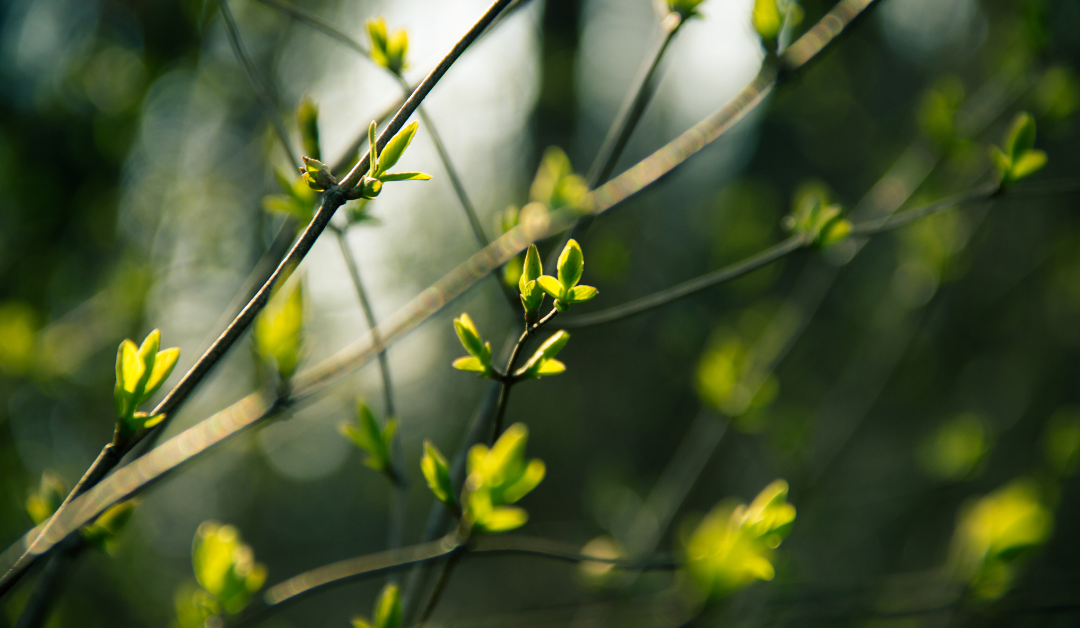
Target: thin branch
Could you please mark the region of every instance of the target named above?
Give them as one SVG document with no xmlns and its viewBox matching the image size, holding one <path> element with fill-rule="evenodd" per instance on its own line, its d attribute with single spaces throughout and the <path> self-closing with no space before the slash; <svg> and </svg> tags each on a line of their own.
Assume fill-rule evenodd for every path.
<svg viewBox="0 0 1080 628">
<path fill-rule="evenodd" d="M 549 313 L 522 333 L 514 347 L 508 360 L 507 365 L 502 377 L 500 393 L 496 411 L 491 442 L 494 443 L 500 435 L 511 389 L 518 380 L 514 374 L 517 359 L 529 340 L 558 314 L 558 310 L 553 307 Z"/>
<path fill-rule="evenodd" d="M 557 325 L 564 328 L 579 328 L 611 322 L 658 308 L 714 286 L 735 279 L 784 257 L 806 246 L 807 242 L 803 236 L 793 236 L 747 259 L 628 303 L 591 314 L 563 318 Z"/>
<path fill-rule="evenodd" d="M 685 22 L 677 12 L 670 12 L 660 25 L 661 35 L 654 51 L 645 57 L 591 165 L 586 177 L 586 186 L 590 191 L 610 177 L 632 134 L 656 91 L 659 82 L 656 76 L 663 58 L 670 45 Z M 586 214 L 568 230 L 560 245 L 555 247 L 549 257 L 548 264 L 553 265 L 568 239 L 579 238 L 592 223 L 594 216 Z"/>
<path fill-rule="evenodd" d="M 300 162 L 293 151 L 286 128 L 276 109 L 271 93 L 271 88 L 261 77 L 247 52 L 240 35 L 238 26 L 226 0 L 218 0 L 230 44 L 244 71 L 246 77 L 251 85 L 273 126 L 284 151 L 295 168 L 300 168 Z"/>
<path fill-rule="evenodd" d="M 371 334 L 317 365 L 298 374 L 294 400 L 318 393 L 345 373 L 375 358 L 377 352 L 419 325 L 496 268 L 525 249 L 530 243 L 568 228 L 577 215 L 561 209 L 514 228 L 429 287 L 380 327 L 382 342 L 375 343 Z M 133 474 L 117 473 L 107 484 L 79 501 L 80 507 L 73 513 L 64 513 L 67 501 L 50 521 L 63 520 L 61 539 L 102 511 L 146 484 L 160 479 L 178 465 L 266 417 L 277 402 L 260 391 L 195 426 L 124 468 Z M 591 195 L 593 213 L 601 213 L 649 186 L 719 136 L 760 102 L 773 83 L 775 70 L 765 67 L 746 89 L 712 115 Z M 339 185 L 324 194 L 323 203 L 313 220 L 256 296 L 157 407 L 152 413 L 169 415 L 174 412 L 246 329 L 263 306 L 282 273 L 304 257 L 344 198 L 342 191 L 352 188 L 369 165 L 366 154 Z M 389 123 L 377 142 L 383 147 L 462 52 L 511 0 L 499 0 L 426 78 Z M 795 50 L 820 50 L 872 0 L 843 0 L 813 28 L 788 49 L 786 55 Z M 35 543 L 32 530 L 0 557 L 0 568 L 6 568 L 0 582 L 2 596 L 36 558 L 59 540 L 54 532 Z M 95 464 L 87 473 L 93 479 L 84 486 L 94 486 L 117 462 L 104 465 Z M 807 36 L 815 41 L 800 47 Z M 801 63 L 813 57 L 803 55 Z M 133 475 L 137 469 L 147 475 Z"/>
<path fill-rule="evenodd" d="M 275 285 L 304 258 L 335 212 L 346 201 L 345 194 L 355 186 L 368 167 L 370 153 L 364 156 L 341 182 L 324 193 L 321 206 L 308 226 L 278 267 L 255 296 L 214 343 L 199 359 L 151 413 L 168 415 L 175 412 L 246 330 L 265 305 Z M 496 0 L 484 14 L 454 46 L 417 88 L 386 126 L 377 141 L 380 148 L 385 146 L 459 57 L 511 0 Z M 88 471 L 80 485 L 72 492 L 50 520 L 45 530 L 9 568 L 0 579 L 0 595 L 4 594 L 25 570 L 42 553 L 79 526 L 65 529 L 64 534 L 57 538 L 51 532 L 55 521 L 64 520 L 64 511 L 71 498 L 97 483 L 121 459 L 123 451 L 112 455 L 113 448 L 107 446 L 98 460 Z M 136 443 L 125 444 L 128 449 Z"/>
<path fill-rule="evenodd" d="M 413 546 L 366 555 L 333 563 L 298 575 L 267 589 L 262 598 L 263 605 L 250 607 L 231 625 L 237 627 L 253 623 L 308 597 L 342 585 L 414 566 L 460 556 L 476 557 L 523 556 L 573 563 L 592 562 L 611 565 L 621 569 L 639 569 L 655 571 L 670 571 L 679 569 L 681 562 L 664 558 L 634 559 L 594 556 L 580 553 L 573 545 L 542 538 L 514 535 L 503 535 L 477 538 L 466 545 L 455 535 L 451 534 L 441 539 Z"/>
</svg>

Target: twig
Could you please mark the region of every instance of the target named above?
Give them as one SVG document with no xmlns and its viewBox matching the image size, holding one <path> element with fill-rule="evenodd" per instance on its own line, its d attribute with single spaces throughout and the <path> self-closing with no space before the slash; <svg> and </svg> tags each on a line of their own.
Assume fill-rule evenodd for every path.
<svg viewBox="0 0 1080 628">
<path fill-rule="evenodd" d="M 86 546 L 81 537 L 70 537 L 50 558 L 38 579 L 29 599 L 23 609 L 14 628 L 38 628 L 44 625 L 49 616 L 56 598 L 63 585 L 64 577 L 68 567 L 77 557 Z"/>
<path fill-rule="evenodd" d="M 258 392 L 173 439 L 130 466 L 149 474 L 133 477 L 125 475 L 127 486 L 118 477 L 82 502 L 86 511 L 65 517 L 64 536 L 104 510 L 102 503 L 112 504 L 152 481 L 160 479 L 175 467 L 272 413 L 261 407 L 277 403 Z M 593 213 L 603 212 L 647 187 L 721 135 L 760 102 L 772 84 L 775 69 L 765 68 L 738 96 L 709 117 L 591 195 Z M 557 211 L 537 221 L 514 228 L 427 289 L 394 316 L 383 338 L 388 344 L 410 331 L 493 270 L 528 246 L 531 242 L 566 228 L 576 217 L 568 211 Z M 169 414 L 176 409 L 251 323 L 284 270 L 302 259 L 343 200 L 340 190 L 353 187 L 368 164 L 366 155 L 337 187 L 324 195 L 323 206 L 269 280 L 226 330 L 154 410 L 154 414 Z M 303 397 L 317 393 L 344 373 L 373 359 L 375 352 L 370 335 L 296 377 L 302 384 L 294 394 Z M 442 75 L 506 2 L 500 0 L 438 65 L 395 115 L 377 142 L 382 146 L 396 133 Z M 804 63 L 831 41 L 871 0 L 843 0 L 784 54 L 804 50 L 799 63 Z M 0 595 L 4 594 L 41 552 L 57 542 L 51 536 L 30 552 L 30 533 L 0 556 L 0 567 L 11 565 L 0 579 Z M 87 472 L 96 484 L 115 464 L 96 465 Z M 184 450 L 169 444 L 174 442 L 192 445 Z M 51 521 L 62 519 L 63 505 Z"/>
<path fill-rule="evenodd" d="M 495 416 L 493 431 L 491 442 L 495 443 L 502 431 L 502 425 L 511 389 L 515 383 L 519 381 L 514 374 L 517 359 L 528 341 L 532 337 L 558 314 L 558 310 L 553 307 L 550 312 L 535 324 L 523 331 L 512 351 L 501 379 L 501 388 Z"/>
<path fill-rule="evenodd" d="M 240 35 L 238 26 L 226 0 L 218 0 L 229 41 L 234 53 L 240 62 L 246 77 L 250 83 L 274 128 L 282 147 L 294 168 L 300 168 L 300 161 L 293 152 L 287 131 L 274 105 L 270 86 L 262 80 L 247 52 Z"/>
<path fill-rule="evenodd" d="M 336 211 L 345 201 L 345 193 L 356 185 L 368 167 L 369 153 L 360 160 L 343 180 L 325 193 L 320 207 L 312 221 L 275 271 L 255 296 L 214 343 L 199 359 L 151 413 L 168 415 L 177 410 L 198 385 L 247 329 L 264 306 L 277 282 L 303 259 Z M 385 146 L 459 57 L 511 0 L 496 0 L 480 19 L 453 47 L 422 82 L 390 121 L 377 141 L 380 148 Z M 0 578 L 0 597 L 4 594 L 35 559 L 58 541 L 47 534 L 55 521 L 59 520 L 71 498 L 97 483 L 120 460 L 122 452 L 113 453 L 108 445 L 88 472 L 79 486 L 72 492 L 50 520 L 46 529 Z M 127 449 L 136 443 L 127 443 Z"/>
<path fill-rule="evenodd" d="M 455 535 L 451 534 L 441 539 L 421 544 L 340 561 L 300 574 L 269 588 L 262 596 L 263 606 L 251 608 L 235 621 L 234 626 L 247 625 L 311 596 L 341 585 L 414 566 L 450 558 L 449 564 L 457 556 L 481 557 L 490 556 L 525 556 L 572 563 L 593 562 L 612 565 L 616 568 L 667 571 L 678 569 L 682 563 L 668 558 L 631 559 L 594 556 L 580 553 L 575 547 L 564 543 L 536 537 L 505 535 L 477 538 L 466 545 Z"/>
<path fill-rule="evenodd" d="M 655 93 L 658 85 L 656 75 L 666 51 L 685 22 L 677 12 L 671 12 L 660 24 L 661 35 L 653 53 L 645 57 L 591 165 L 586 177 L 586 185 L 589 191 L 606 181 L 613 171 L 635 128 Z M 549 265 L 554 264 L 567 240 L 580 237 L 594 220 L 594 215 L 585 215 L 568 230 L 560 245 L 554 248 L 548 261 Z"/>
</svg>

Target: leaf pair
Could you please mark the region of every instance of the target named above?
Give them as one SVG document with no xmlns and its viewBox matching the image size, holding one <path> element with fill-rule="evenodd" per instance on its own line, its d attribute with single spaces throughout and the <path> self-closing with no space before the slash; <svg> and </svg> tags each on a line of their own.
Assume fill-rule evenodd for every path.
<svg viewBox="0 0 1080 628">
<path fill-rule="evenodd" d="M 528 520 L 527 512 L 522 508 L 511 506 L 538 486 L 546 474 L 546 467 L 540 459 L 526 460 L 524 455 L 528 437 L 528 429 L 523 423 L 516 423 L 508 428 L 490 449 L 482 444 L 473 445 L 468 454 L 467 463 L 468 474 L 462 496 L 464 508 L 463 517 L 469 528 L 481 533 L 501 533 L 520 527 Z"/>
<path fill-rule="evenodd" d="M 199 526 L 193 543 L 192 560 L 196 579 L 205 592 L 209 594 L 219 607 L 221 612 L 236 614 L 246 606 L 252 595 L 265 583 L 266 567 L 255 561 L 251 547 L 243 543 L 236 527 L 208 520 Z"/>
<path fill-rule="evenodd" d="M 500 379 L 499 372 L 491 365 L 491 351 L 490 342 L 485 342 L 480 335 L 475 325 L 467 313 L 463 313 L 460 317 L 454 320 L 455 330 L 461 343 L 470 356 L 459 358 L 452 363 L 453 367 L 459 370 L 477 373 L 479 377 L 485 377 L 493 379 Z"/>
<path fill-rule="evenodd" d="M 770 580 L 776 575 L 772 563 L 772 554 L 791 530 L 796 514 L 794 507 L 786 502 L 788 486 L 784 480 L 776 480 L 764 489 L 749 506 L 742 504 L 733 507 L 729 504 L 718 505 L 702 521 L 690 537 L 686 547 L 686 568 L 699 593 L 706 598 L 719 598 L 735 592 L 757 580 Z"/>
<path fill-rule="evenodd" d="M 397 163 L 412 140 L 418 128 L 418 123 L 414 122 L 408 125 L 392 138 L 380 154 L 377 139 L 377 123 L 372 120 L 368 131 L 370 156 L 369 161 L 369 172 L 358 186 L 359 198 L 373 199 L 381 193 L 383 183 L 395 181 L 424 180 L 431 180 L 431 175 L 419 172 L 390 173 L 387 171 Z"/>
<path fill-rule="evenodd" d="M 392 583 L 386 585 L 381 592 L 374 606 L 372 619 L 358 617 L 351 620 L 353 628 L 400 628 L 402 621 L 402 609 L 399 590 L 397 585 Z"/>
<path fill-rule="evenodd" d="M 163 419 L 161 415 L 150 417 L 146 413 L 136 412 L 137 407 L 148 400 L 161 386 L 171 373 L 179 357 L 179 348 L 171 348 L 159 351 L 160 345 L 160 330 L 154 329 L 144 340 L 141 346 L 136 346 L 132 340 L 123 340 L 118 349 L 116 363 L 116 382 L 114 388 L 114 399 L 118 417 L 118 426 L 121 436 L 125 439 L 139 430 L 151 428 Z"/>
<path fill-rule="evenodd" d="M 262 361 L 276 368 L 280 381 L 285 382 L 289 380 L 298 368 L 302 355 L 304 311 L 304 303 L 302 283 L 297 281 L 294 288 L 286 295 L 275 294 L 256 320 L 254 326 L 253 339 L 255 351 Z"/>
<path fill-rule="evenodd" d="M 584 263 L 583 256 L 580 246 L 575 240 L 570 239 L 559 256 L 557 268 L 557 278 L 544 275 L 540 276 L 535 280 L 540 289 L 555 300 L 555 308 L 561 312 L 567 311 L 571 304 L 587 302 L 597 296 L 598 291 L 595 287 L 577 285 L 583 273 Z"/>
<path fill-rule="evenodd" d="M 460 515 L 461 509 L 454 492 L 453 484 L 451 479 L 449 465 L 446 458 L 430 440 L 424 440 L 424 451 L 421 461 L 421 471 L 432 493 L 454 513 Z"/>
<path fill-rule="evenodd" d="M 393 475 L 392 445 L 397 426 L 396 419 L 388 418 L 385 427 L 380 428 L 374 415 L 369 408 L 363 401 L 358 399 L 356 403 L 356 418 L 355 425 L 343 422 L 340 426 L 341 433 L 358 447 L 368 454 L 365 464 L 375 470 L 389 475 Z"/>
<path fill-rule="evenodd" d="M 803 236 L 810 245 L 817 247 L 823 247 L 843 240 L 851 232 L 852 226 L 849 220 L 841 218 L 841 208 L 837 205 L 829 203 L 824 191 L 814 189 L 797 195 L 794 210 L 783 220 L 782 227 L 795 234 Z"/>
<path fill-rule="evenodd" d="M 405 60 L 408 48 L 408 39 L 407 32 L 402 28 L 389 34 L 385 18 L 381 17 L 366 21 L 366 26 L 371 42 L 371 56 L 373 61 L 399 76 L 407 66 Z"/>
<path fill-rule="evenodd" d="M 1047 162 L 1046 152 L 1033 148 L 1036 137 L 1036 126 L 1031 114 L 1021 111 L 1014 119 L 1006 136 L 1004 149 L 995 146 L 991 147 L 991 157 L 1004 185 L 1016 182 L 1040 170 Z"/>
<path fill-rule="evenodd" d="M 560 330 L 547 339 L 526 363 L 513 374 L 516 379 L 533 379 L 562 374 L 566 369 L 566 365 L 554 358 L 568 342 L 570 335 L 564 330 Z"/>
</svg>

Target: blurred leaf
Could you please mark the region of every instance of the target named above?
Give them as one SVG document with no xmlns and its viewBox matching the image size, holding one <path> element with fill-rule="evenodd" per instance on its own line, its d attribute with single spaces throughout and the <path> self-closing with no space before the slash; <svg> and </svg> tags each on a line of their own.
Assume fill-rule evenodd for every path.
<svg viewBox="0 0 1080 628">
<path fill-rule="evenodd" d="M 970 412 L 961 414 L 940 425 L 922 444 L 919 451 L 919 461 L 924 471 L 933 477 L 946 480 L 957 480 L 969 477 L 978 472 L 982 463 L 990 449 L 990 434 L 985 421 L 979 416 Z"/>
<path fill-rule="evenodd" d="M 297 110 L 297 117 L 304 153 L 308 156 L 317 160 L 321 159 L 318 123 L 318 108 L 312 100 L 305 96 L 301 101 Z"/>
<path fill-rule="evenodd" d="M 227 614 L 236 614 L 246 606 L 252 595 L 262 587 L 266 577 L 266 570 L 264 566 L 254 561 L 254 554 L 249 546 L 242 543 L 238 530 L 233 526 L 207 521 L 199 526 L 193 545 L 192 556 L 195 577 L 204 590 L 212 596 Z"/>
<path fill-rule="evenodd" d="M 435 496 L 454 511 L 458 510 L 457 500 L 454 494 L 453 484 L 450 477 L 449 465 L 446 459 L 430 440 L 424 440 L 424 452 L 421 462 L 421 471 L 430 489 Z"/>
<path fill-rule="evenodd" d="M 1025 480 L 1017 480 L 980 499 L 970 502 L 961 509 L 952 542 L 950 563 L 953 572 L 959 580 L 967 583 L 976 596 L 985 599 L 998 599 L 1011 588 L 1022 558 L 1049 539 L 1053 521 L 1052 513 L 1043 504 L 1035 483 Z"/>
<path fill-rule="evenodd" d="M 302 282 L 298 280 L 292 289 L 283 295 L 278 288 L 256 320 L 254 326 L 253 340 L 256 353 L 265 363 L 273 366 L 282 382 L 288 381 L 296 371 L 302 357 L 304 314 L 304 299 Z"/>
<path fill-rule="evenodd" d="M 523 424 L 517 423 L 507 428 L 490 449 L 480 443 L 470 449 L 467 461 L 468 476 L 463 500 L 465 508 L 464 517 L 478 533 L 498 533 L 521 527 L 527 520 L 527 514 L 523 509 L 506 507 L 516 502 L 534 489 L 542 480 L 546 472 L 543 462 L 536 459 L 525 461 L 524 454 L 529 432 Z"/>
<path fill-rule="evenodd" d="M 775 574 L 772 562 L 773 553 L 790 531 L 796 515 L 795 509 L 786 500 L 788 487 L 785 481 L 777 480 L 766 487 L 749 506 L 723 503 L 715 507 L 700 523 L 690 537 L 686 546 L 686 569 L 699 595 L 714 599 L 730 595 L 757 580 L 772 580 Z"/>
<path fill-rule="evenodd" d="M 61 476 L 52 470 L 46 470 L 42 475 L 37 493 L 31 493 L 26 502 L 26 510 L 35 524 L 40 524 L 49 518 L 59 507 L 70 491 Z"/>
</svg>

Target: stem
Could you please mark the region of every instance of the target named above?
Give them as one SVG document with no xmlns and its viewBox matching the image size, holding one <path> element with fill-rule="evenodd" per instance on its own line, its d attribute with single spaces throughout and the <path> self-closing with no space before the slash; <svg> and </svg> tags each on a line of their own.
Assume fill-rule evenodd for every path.
<svg viewBox="0 0 1080 628">
<path fill-rule="evenodd" d="M 224 20 L 229 41 L 234 53 L 240 62 L 241 66 L 259 101 L 270 120 L 282 147 L 293 166 L 299 169 L 300 163 L 292 149 L 286 128 L 275 108 L 270 86 L 262 80 L 246 50 L 239 32 L 238 26 L 226 0 L 219 0 L 219 6 Z"/>
<path fill-rule="evenodd" d="M 273 289 L 281 278 L 291 272 L 307 254 L 336 211 L 346 200 L 345 194 L 354 187 L 369 167 L 370 150 L 354 167 L 342 181 L 324 193 L 321 205 L 311 222 L 267 281 L 229 326 L 196 362 L 180 381 L 150 413 L 169 415 L 176 411 L 244 333 L 267 302 Z M 384 148 L 454 63 L 496 17 L 512 0 L 496 0 L 414 91 L 387 125 L 377 141 L 380 148 Z M 146 432 L 124 446 L 124 451 L 104 456 L 115 449 L 107 446 L 84 477 L 80 484 L 84 491 L 94 485 L 118 463 L 124 453 L 146 436 Z M 45 549 L 38 543 L 45 535 L 41 534 L 0 579 L 0 597 L 10 588 Z M 73 491 L 45 526 L 49 530 L 77 493 Z"/>
<path fill-rule="evenodd" d="M 359 273 L 359 268 L 347 241 L 345 230 L 331 224 L 330 229 L 335 235 L 358 297 L 367 323 L 375 344 L 380 347 L 377 355 L 383 387 L 384 407 L 387 417 L 397 417 L 390 371 L 387 356 L 387 348 L 384 344 L 378 331 L 378 324 Z"/>
<path fill-rule="evenodd" d="M 437 579 L 433 590 L 418 619 L 416 626 L 422 626 L 428 619 L 435 608 L 449 580 L 450 575 L 464 553 L 462 548 L 453 553 L 448 560 L 444 563 Z"/>
<path fill-rule="evenodd" d="M 14 628 L 39 628 L 45 624 L 52 609 L 53 603 L 64 583 L 64 575 L 68 567 L 77 557 L 86 546 L 80 537 L 71 537 L 51 557 L 36 583 L 35 587 Z"/>
<path fill-rule="evenodd" d="M 512 386 L 518 381 L 514 374 L 514 369 L 517 359 L 527 342 L 544 326 L 558 314 L 558 310 L 553 307 L 547 315 L 535 324 L 525 330 L 519 338 L 512 351 L 502 378 L 502 383 L 493 427 L 492 444 L 497 440 L 502 431 L 502 425 Z"/>
<path fill-rule="evenodd" d="M 646 56 L 626 95 L 586 176 L 587 189 L 592 190 L 610 177 L 632 134 L 658 87 L 656 76 L 662 59 L 674 38 L 685 22 L 677 12 L 671 12 L 660 24 L 661 36 L 653 53 Z M 567 233 L 560 245 L 553 250 L 549 263 L 553 263 L 568 240 L 580 237 L 593 221 L 595 216 L 586 215 L 576 222 Z"/>
<path fill-rule="evenodd" d="M 378 360 L 383 387 L 385 412 L 388 420 L 392 417 L 398 417 L 394 401 L 393 389 L 387 354 L 387 347 L 383 344 L 379 335 L 375 316 L 359 273 L 359 267 L 348 244 L 346 231 L 332 224 L 330 228 L 335 235 L 356 291 L 371 333 L 377 344 L 381 346 L 378 355 Z M 400 428 L 394 435 L 391 467 L 386 471 L 391 483 L 391 499 L 388 532 L 388 548 L 394 549 L 402 545 L 407 506 L 407 484 L 404 473 L 400 466 L 402 454 Z"/>
</svg>

